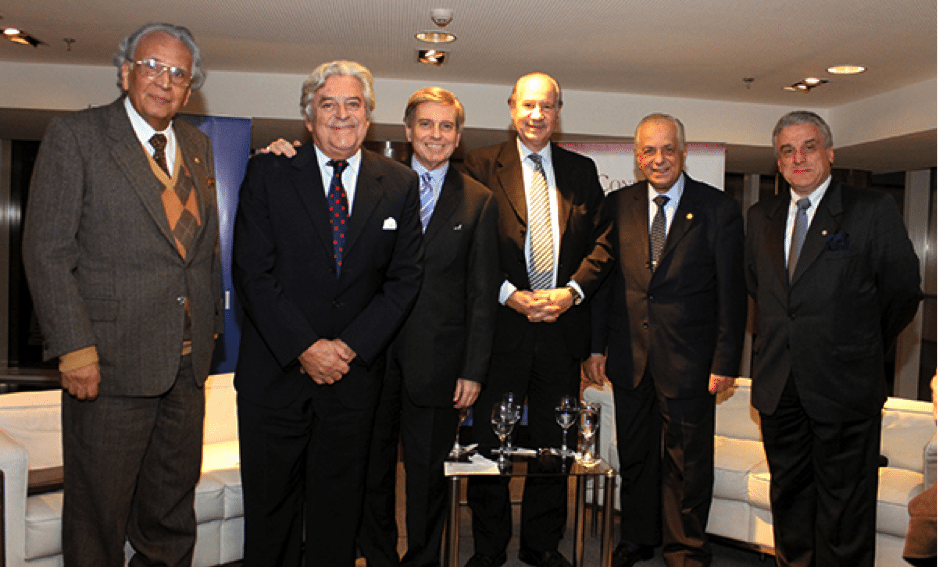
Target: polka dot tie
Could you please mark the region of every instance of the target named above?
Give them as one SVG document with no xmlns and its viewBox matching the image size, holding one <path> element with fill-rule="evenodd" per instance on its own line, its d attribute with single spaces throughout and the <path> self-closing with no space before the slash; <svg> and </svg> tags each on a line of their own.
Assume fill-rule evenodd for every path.
<svg viewBox="0 0 938 568">
<path fill-rule="evenodd" d="M 333 167 L 334 173 L 330 183 L 328 196 L 330 219 L 333 237 L 334 256 L 336 264 L 336 275 L 340 274 L 342 266 L 346 231 L 349 217 L 347 197 L 342 182 L 342 173 L 349 163 L 344 160 L 330 160 L 327 164 Z"/>
</svg>

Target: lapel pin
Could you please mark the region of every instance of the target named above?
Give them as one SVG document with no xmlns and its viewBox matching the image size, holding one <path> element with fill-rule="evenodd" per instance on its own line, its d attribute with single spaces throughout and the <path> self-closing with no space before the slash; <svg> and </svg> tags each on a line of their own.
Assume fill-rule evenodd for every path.
<svg viewBox="0 0 938 568">
<path fill-rule="evenodd" d="M 687 213 L 686 215 L 686 219 L 688 220 L 692 220 L 694 216 L 693 213 Z"/>
<path fill-rule="evenodd" d="M 196 157 L 194 158 L 194 162 L 198 164 L 199 163 L 201 163 L 200 158 Z"/>
<path fill-rule="evenodd" d="M 822 236 L 827 236 L 828 232 L 826 229 L 824 230 L 822 230 Z"/>
</svg>

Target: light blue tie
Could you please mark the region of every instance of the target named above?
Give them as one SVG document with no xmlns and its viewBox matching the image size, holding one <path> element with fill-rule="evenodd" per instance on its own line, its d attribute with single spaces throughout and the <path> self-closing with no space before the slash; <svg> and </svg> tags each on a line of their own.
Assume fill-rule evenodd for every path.
<svg viewBox="0 0 938 568">
<path fill-rule="evenodd" d="M 434 193 L 431 181 L 432 177 L 429 171 L 424 173 L 419 177 L 421 178 L 420 195 L 421 205 L 420 216 L 424 233 L 428 226 L 434 210 L 435 204 Z"/>
</svg>

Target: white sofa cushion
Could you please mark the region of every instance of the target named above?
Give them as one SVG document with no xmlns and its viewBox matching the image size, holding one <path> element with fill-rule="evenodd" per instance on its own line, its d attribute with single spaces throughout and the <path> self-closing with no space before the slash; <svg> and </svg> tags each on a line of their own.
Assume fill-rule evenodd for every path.
<svg viewBox="0 0 938 568">
<path fill-rule="evenodd" d="M 26 513 L 26 552 L 25 559 L 30 560 L 55 555 L 60 555 L 62 550 L 61 541 L 61 534 L 62 526 L 61 517 L 63 498 L 62 490 L 57 492 L 34 495 L 27 498 Z"/>
</svg>

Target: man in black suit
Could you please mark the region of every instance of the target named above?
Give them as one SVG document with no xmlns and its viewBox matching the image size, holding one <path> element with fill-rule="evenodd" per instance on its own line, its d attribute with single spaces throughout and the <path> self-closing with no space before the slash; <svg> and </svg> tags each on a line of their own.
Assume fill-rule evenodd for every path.
<svg viewBox="0 0 938 568">
<path fill-rule="evenodd" d="M 208 377 L 215 337 L 224 331 L 222 272 L 213 152 L 208 136 L 174 117 L 204 80 L 201 53 L 188 29 L 170 24 L 147 24 L 123 40 L 115 57 L 122 96 L 109 105 L 90 108 L 53 120 L 40 147 L 30 188 L 23 248 L 25 268 L 44 337 L 45 356 L 58 358 L 62 381 L 62 423 L 65 490 L 62 523 L 62 547 L 65 566 L 124 565 L 126 540 L 135 549 L 131 565 L 191 565 L 196 538 L 195 487 L 200 475 L 205 403 L 203 384 Z"/>
<path fill-rule="evenodd" d="M 450 166 L 449 158 L 458 145 L 466 113 L 454 94 L 436 86 L 419 90 L 410 97 L 404 115 L 406 135 L 414 150 L 410 165 L 421 178 L 421 216 L 424 226 L 424 281 L 416 303 L 389 351 L 388 367 L 376 416 L 369 462 L 364 515 L 358 544 L 369 566 L 439 566 L 447 490 L 442 466 L 457 434 L 457 410 L 473 405 L 486 378 L 492 345 L 498 284 L 497 207 L 489 189 Z M 406 522 L 407 550 L 402 560 L 398 555 L 395 495 L 399 433 L 402 441 L 406 479 Z"/>
<path fill-rule="evenodd" d="M 593 302 L 593 352 L 586 367 L 587 378 L 598 383 L 610 379 L 614 390 L 621 487 L 621 539 L 613 557 L 614 565 L 629 566 L 649 558 L 660 541 L 667 565 L 709 565 L 711 558 L 706 532 L 713 482 L 715 394 L 732 386 L 738 373 L 746 321 L 747 302 L 743 272 L 743 221 L 738 203 L 718 189 L 696 181 L 682 172 L 687 155 L 683 124 L 665 113 L 646 116 L 636 128 L 634 150 L 637 163 L 646 180 L 610 194 L 606 204 L 615 226 L 612 238 L 617 264 Z"/>
<path fill-rule="evenodd" d="M 474 437 L 484 449 L 497 445 L 488 420 L 493 403 L 510 390 L 522 401 L 527 396 L 530 442 L 536 448 L 557 447 L 563 434 L 552 412 L 562 395 L 577 395 L 579 388 L 579 362 L 589 354 L 589 308 L 580 302 L 594 293 L 611 262 L 608 234 L 611 226 L 602 206 L 603 196 L 594 161 L 550 143 L 550 137 L 558 123 L 562 98 L 559 84 L 547 74 L 533 73 L 519 78 L 508 101 L 517 139 L 468 153 L 466 171 L 493 191 L 499 210 L 498 230 L 501 285 L 492 358 L 487 385 L 474 406 Z M 566 484 L 563 478 L 530 477 L 526 480 L 522 508 L 520 559 L 531 565 L 570 565 L 557 549 L 566 521 Z M 469 480 L 468 499 L 473 511 L 474 554 L 468 565 L 502 565 L 506 560 L 505 548 L 511 535 L 511 514 L 507 484 L 502 480 L 476 476 Z"/>
<path fill-rule="evenodd" d="M 374 104 L 371 73 L 355 62 L 337 61 L 318 66 L 303 85 L 301 105 L 312 139 L 291 159 L 262 153 L 251 160 L 242 186 L 234 237 L 233 276 L 245 314 L 236 378 L 245 520 L 245 565 L 300 565 L 304 546 L 306 565 L 352 565 L 355 560 L 355 537 L 360 520 L 367 458 L 375 408 L 384 374 L 386 347 L 413 304 L 420 286 L 422 253 L 418 180 L 412 170 L 361 148 Z"/>
<path fill-rule="evenodd" d="M 751 403 L 760 413 L 762 434 L 771 475 L 770 495 L 776 556 L 780 565 L 818 565 L 873 566 L 875 556 L 877 488 L 882 406 L 887 395 L 884 378 L 884 353 L 915 314 L 921 297 L 919 263 L 893 199 L 879 192 L 847 186 L 830 178 L 834 154 L 830 129 L 822 118 L 808 111 L 796 111 L 781 117 L 772 134 L 779 169 L 792 190 L 753 205 L 749 212 L 746 245 L 746 274 L 748 289 L 758 308 Z"/>
</svg>

